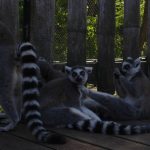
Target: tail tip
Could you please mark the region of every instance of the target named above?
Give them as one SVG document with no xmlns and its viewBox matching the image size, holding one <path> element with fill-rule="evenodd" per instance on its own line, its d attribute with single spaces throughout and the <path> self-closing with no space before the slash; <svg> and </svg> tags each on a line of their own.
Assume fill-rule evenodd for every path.
<svg viewBox="0 0 150 150">
<path fill-rule="evenodd" d="M 56 134 L 51 135 L 48 139 L 47 143 L 54 144 L 65 144 L 67 141 L 65 137 L 61 135 L 56 133 Z"/>
</svg>

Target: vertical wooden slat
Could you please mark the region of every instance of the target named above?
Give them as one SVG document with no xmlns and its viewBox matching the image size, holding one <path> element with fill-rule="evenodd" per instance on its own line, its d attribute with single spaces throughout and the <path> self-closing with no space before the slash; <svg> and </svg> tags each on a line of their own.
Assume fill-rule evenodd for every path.
<svg viewBox="0 0 150 150">
<path fill-rule="evenodd" d="M 150 0 L 148 0 L 148 34 L 147 34 L 148 36 L 147 40 L 148 38 L 148 44 L 147 57 L 148 73 L 149 78 L 150 76 Z"/>
<path fill-rule="evenodd" d="M 103 91 L 112 93 L 114 92 L 113 79 L 114 58 L 114 45 L 115 27 L 115 1 L 113 0 L 99 0 L 98 21 L 98 47 L 99 51 L 98 60 L 98 90 L 102 90 Z"/>
<path fill-rule="evenodd" d="M 150 0 L 148 0 L 148 51 L 150 55 Z"/>
<path fill-rule="evenodd" d="M 16 107 L 12 100 L 14 98 L 10 96 L 14 95 L 13 94 L 10 90 L 11 90 L 13 83 L 14 85 L 13 76 L 11 73 L 12 73 L 14 68 L 14 61 L 16 45 L 18 40 L 17 36 L 18 30 L 18 1 L 16 0 L 0 0 L 0 65 L 0 99 L 4 98 L 2 99 L 4 100 L 0 100 L 1 102 L 1 106 L 5 109 L 6 113 L 9 117 L 15 117 L 14 120 L 16 117 L 15 113 L 16 114 L 17 113 L 13 112 Z M 1 146 L 0 150 L 2 148 Z M 8 88 L 3 88 L 6 87 Z"/>
<path fill-rule="evenodd" d="M 85 65 L 86 59 L 86 13 L 87 15 L 86 10 L 87 0 L 68 0 L 68 53 L 67 57 L 68 63 L 70 66 L 77 65 Z"/>
<path fill-rule="evenodd" d="M 138 57 L 140 55 L 139 44 L 139 37 L 140 29 L 139 25 L 140 19 L 140 0 L 124 0 L 124 40 L 123 57 L 125 58 L 129 56 L 130 56 L 134 58 Z"/>
<path fill-rule="evenodd" d="M 19 38 L 18 37 L 19 33 L 18 35 L 19 31 L 18 33 L 19 24 L 18 20 L 19 16 L 18 13 L 19 15 L 18 8 L 18 0 L 0 0 L 0 21 L 2 21 L 9 29 L 11 31 L 14 38 L 14 40 L 17 44 Z"/>
<path fill-rule="evenodd" d="M 145 0 L 144 9 L 144 15 L 143 13 L 142 21 L 140 29 L 139 42 L 139 48 L 141 52 L 143 49 L 144 44 L 147 40 L 147 34 L 148 20 L 148 0 Z"/>
<path fill-rule="evenodd" d="M 32 43 L 37 47 L 39 54 L 39 55 L 44 57 L 48 60 L 52 61 L 52 53 L 54 38 L 54 23 L 55 17 L 54 19 L 55 11 L 55 0 L 35 0 L 31 1 L 31 36 L 30 38 Z"/>
<path fill-rule="evenodd" d="M 30 11 L 31 1 L 29 0 L 24 0 L 23 3 L 24 1 L 23 6 L 24 4 L 23 15 L 23 22 L 22 29 L 23 27 L 22 31 L 23 29 L 23 35 L 22 39 L 24 42 L 29 41 L 30 41 L 30 17 L 31 19 L 30 13 L 31 15 Z"/>
</svg>

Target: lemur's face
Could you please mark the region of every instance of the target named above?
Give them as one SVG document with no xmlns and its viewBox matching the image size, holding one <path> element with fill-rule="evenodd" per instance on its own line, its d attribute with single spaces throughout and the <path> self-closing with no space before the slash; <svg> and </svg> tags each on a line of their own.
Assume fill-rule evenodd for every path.
<svg viewBox="0 0 150 150">
<path fill-rule="evenodd" d="M 128 78 L 133 78 L 131 77 L 135 76 L 135 74 L 139 72 L 141 69 L 141 63 L 140 58 L 138 58 L 134 60 L 130 57 L 128 57 L 127 60 L 122 63 L 122 67 L 121 70 L 124 75 Z"/>
<path fill-rule="evenodd" d="M 68 77 L 70 80 L 70 81 L 79 85 L 83 85 L 87 82 L 88 78 L 88 74 L 92 72 L 92 67 L 79 67 L 81 66 L 70 67 L 66 66 L 65 68 L 66 74 L 67 72 Z"/>
</svg>

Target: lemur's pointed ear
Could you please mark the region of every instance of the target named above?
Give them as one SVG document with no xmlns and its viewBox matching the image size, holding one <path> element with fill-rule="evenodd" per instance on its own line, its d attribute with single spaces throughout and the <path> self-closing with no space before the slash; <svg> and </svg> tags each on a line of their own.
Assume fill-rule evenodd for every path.
<svg viewBox="0 0 150 150">
<path fill-rule="evenodd" d="M 72 68 L 68 66 L 65 66 L 65 73 L 70 74 Z"/>
<path fill-rule="evenodd" d="M 139 57 L 138 58 L 134 60 L 134 63 L 135 67 L 140 67 L 141 63 L 141 61 Z"/>
<path fill-rule="evenodd" d="M 86 70 L 89 74 L 92 73 L 93 67 L 85 67 Z"/>
</svg>

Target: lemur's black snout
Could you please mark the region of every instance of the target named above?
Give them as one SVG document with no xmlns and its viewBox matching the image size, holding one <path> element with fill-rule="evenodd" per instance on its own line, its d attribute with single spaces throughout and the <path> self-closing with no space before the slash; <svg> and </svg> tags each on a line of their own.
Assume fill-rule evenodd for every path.
<svg viewBox="0 0 150 150">
<path fill-rule="evenodd" d="M 82 78 L 78 76 L 76 79 L 76 81 L 80 83 L 81 81 L 82 83 Z"/>
</svg>

